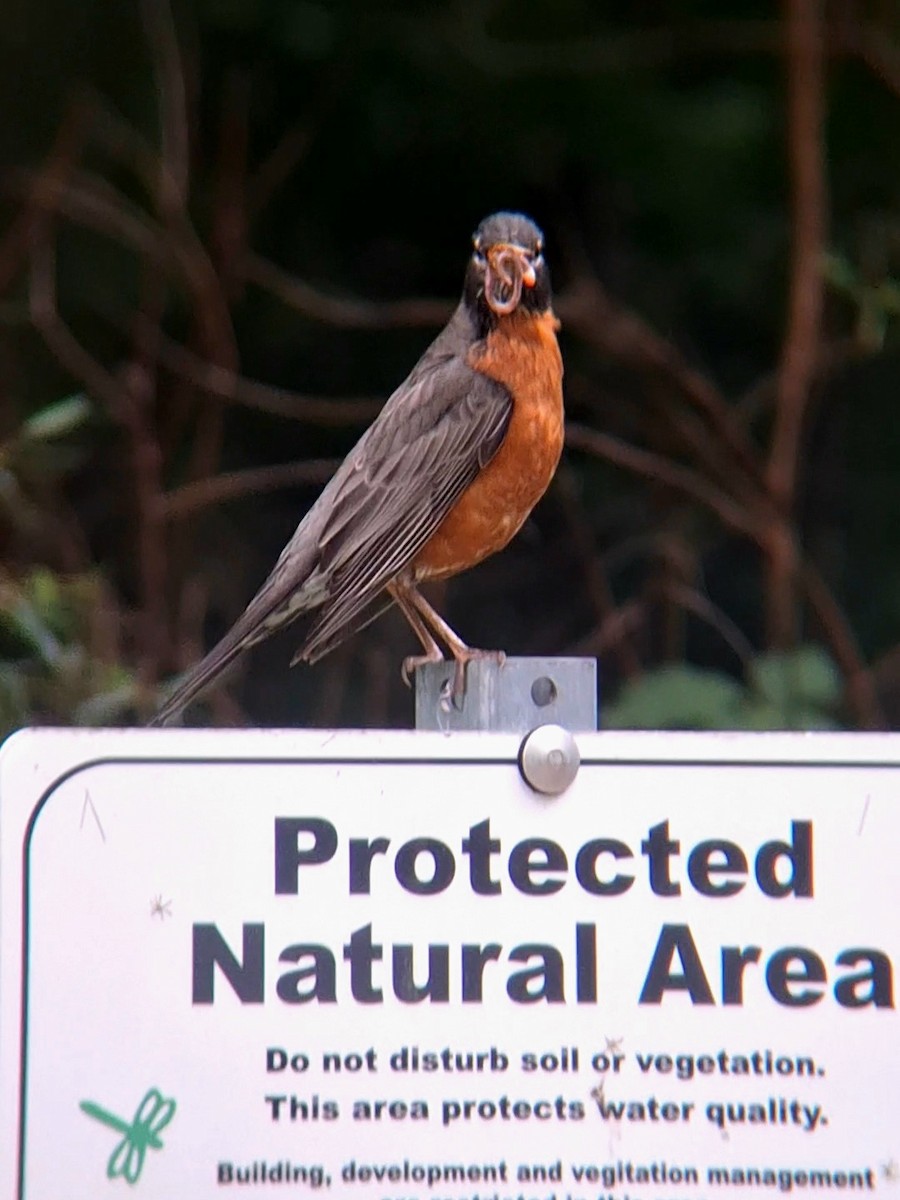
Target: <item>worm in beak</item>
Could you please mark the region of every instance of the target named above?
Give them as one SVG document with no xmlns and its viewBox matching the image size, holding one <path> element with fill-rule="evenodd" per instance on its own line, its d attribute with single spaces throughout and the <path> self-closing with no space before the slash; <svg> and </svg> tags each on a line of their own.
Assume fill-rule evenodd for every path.
<svg viewBox="0 0 900 1200">
<path fill-rule="evenodd" d="M 502 243 L 490 247 L 486 252 L 487 266 L 485 272 L 484 293 L 487 304 L 497 315 L 506 315 L 515 311 L 521 298 L 522 287 L 535 287 L 536 276 L 533 264 L 524 250 L 519 247 Z"/>
</svg>

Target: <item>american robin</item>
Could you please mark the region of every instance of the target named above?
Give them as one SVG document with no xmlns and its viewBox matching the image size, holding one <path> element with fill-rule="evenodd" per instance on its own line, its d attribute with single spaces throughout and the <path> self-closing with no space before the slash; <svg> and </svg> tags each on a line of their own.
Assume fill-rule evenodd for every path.
<svg viewBox="0 0 900 1200">
<path fill-rule="evenodd" d="M 541 232 L 530 218 L 502 211 L 485 219 L 476 231 L 460 304 L 448 323 L 355 446 L 297 528 L 266 581 L 224 638 L 189 672 L 152 721 L 165 724 L 207 687 L 236 656 L 288 623 L 302 617 L 302 641 L 293 661 L 314 662 L 396 602 L 422 643 L 423 653 L 404 660 L 403 678 L 425 663 L 443 660 L 442 642 L 456 661 L 454 693 L 465 690 L 465 664 L 479 656 L 503 657 L 502 652 L 473 649 L 464 643 L 420 593 L 418 584 L 460 573 L 506 546 L 550 484 L 563 447 L 562 365 Z"/>
</svg>

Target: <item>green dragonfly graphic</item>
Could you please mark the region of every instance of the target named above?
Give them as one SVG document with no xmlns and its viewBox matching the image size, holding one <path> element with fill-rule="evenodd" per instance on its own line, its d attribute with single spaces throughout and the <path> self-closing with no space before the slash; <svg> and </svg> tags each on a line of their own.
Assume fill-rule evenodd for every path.
<svg viewBox="0 0 900 1200">
<path fill-rule="evenodd" d="M 177 1103 L 172 1099 L 165 1099 L 157 1088 L 151 1088 L 146 1092 L 130 1124 L 92 1101 L 81 1101 L 80 1108 L 87 1114 L 124 1135 L 114 1149 L 108 1161 L 106 1174 L 110 1180 L 121 1176 L 130 1184 L 136 1184 L 143 1169 L 147 1148 L 161 1149 L 163 1144 L 159 1136 L 160 1132 L 168 1125 L 175 1113 Z"/>
</svg>

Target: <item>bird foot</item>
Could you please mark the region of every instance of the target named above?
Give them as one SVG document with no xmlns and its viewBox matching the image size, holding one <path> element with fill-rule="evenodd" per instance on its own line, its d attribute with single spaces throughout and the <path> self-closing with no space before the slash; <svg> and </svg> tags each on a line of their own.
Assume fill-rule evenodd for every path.
<svg viewBox="0 0 900 1200">
<path fill-rule="evenodd" d="M 491 660 L 502 666 L 506 659 L 505 651 L 466 647 L 454 651 L 455 666 L 452 685 L 446 694 L 456 708 L 461 709 L 466 689 L 466 669 L 469 662 L 476 660 Z M 412 676 L 418 668 L 433 663 L 446 661 L 437 649 L 435 652 L 405 657 L 401 667 L 401 677 L 408 687 L 412 687 Z"/>
<path fill-rule="evenodd" d="M 453 654 L 456 663 L 450 697 L 455 708 L 462 709 L 466 690 L 466 677 L 468 663 L 475 660 L 492 660 L 500 667 L 505 663 L 506 655 L 504 651 L 468 647 Z"/>
<path fill-rule="evenodd" d="M 407 687 L 412 687 L 412 676 L 418 668 L 436 662 L 443 662 L 444 658 L 437 647 L 433 652 L 420 655 L 407 656 L 403 661 L 401 667 L 401 677 Z"/>
</svg>

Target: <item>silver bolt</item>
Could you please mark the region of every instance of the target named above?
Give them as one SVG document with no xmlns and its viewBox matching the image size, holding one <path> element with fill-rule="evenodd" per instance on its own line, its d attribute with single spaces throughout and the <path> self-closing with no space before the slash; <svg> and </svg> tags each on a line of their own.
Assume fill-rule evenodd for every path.
<svg viewBox="0 0 900 1200">
<path fill-rule="evenodd" d="M 573 735 L 567 730 L 556 724 L 540 725 L 525 736 L 520 748 L 519 757 L 520 769 L 524 779 L 535 791 L 547 795 L 559 795 L 573 782 L 580 765 L 580 754 Z"/>
</svg>

